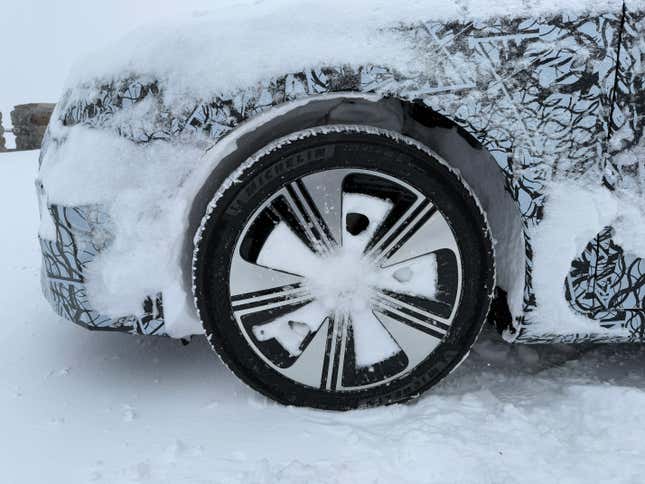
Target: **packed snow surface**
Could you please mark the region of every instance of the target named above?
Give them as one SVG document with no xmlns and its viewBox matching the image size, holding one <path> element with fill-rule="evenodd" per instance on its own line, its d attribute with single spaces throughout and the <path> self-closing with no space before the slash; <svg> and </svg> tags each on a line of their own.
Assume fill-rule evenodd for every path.
<svg viewBox="0 0 645 484">
<path fill-rule="evenodd" d="M 7 484 L 40 483 L 64 484 L 149 482 L 154 483 L 385 483 L 475 482 L 482 483 L 606 482 L 641 483 L 645 470 L 645 352 L 638 345 L 590 346 L 511 346 L 487 330 L 465 363 L 433 391 L 412 404 L 342 414 L 283 407 L 269 401 L 240 384 L 219 361 L 201 337 L 184 347 L 172 339 L 89 332 L 55 316 L 40 293 L 37 203 L 33 188 L 38 152 L 0 154 L 0 208 L 6 229 L 0 241 L 0 305 L 5 313 L 0 330 L 0 443 L 0 481 Z"/>
</svg>

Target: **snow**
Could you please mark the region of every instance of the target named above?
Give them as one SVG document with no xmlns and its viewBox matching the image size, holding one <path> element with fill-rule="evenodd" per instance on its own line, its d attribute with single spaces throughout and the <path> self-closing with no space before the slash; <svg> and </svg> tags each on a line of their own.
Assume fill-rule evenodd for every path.
<svg viewBox="0 0 645 484">
<path fill-rule="evenodd" d="M 262 341 L 274 338 L 292 355 L 299 355 L 301 345 L 310 332 L 318 331 L 328 317 L 350 316 L 354 333 L 354 347 L 357 367 L 366 367 L 385 360 L 399 352 L 400 348 L 384 327 L 375 318 L 371 309 L 379 289 L 387 290 L 435 299 L 437 276 L 436 257 L 432 254 L 422 255 L 382 269 L 375 260 L 363 256 L 367 245 L 393 206 L 390 201 L 362 194 L 344 193 L 341 200 L 342 210 L 339 214 L 344 222 L 350 213 L 358 213 L 367 217 L 368 224 L 361 233 L 351 234 L 344 223 L 341 230 L 340 246 L 322 250 L 319 254 L 312 252 L 284 222 L 279 223 L 267 238 L 258 256 L 257 263 L 262 266 L 302 276 L 305 290 L 313 298 L 313 302 L 295 312 L 289 313 L 271 322 L 253 329 L 255 336 Z"/>
<path fill-rule="evenodd" d="M 507 292 L 507 300 L 512 315 L 517 316 L 523 314 L 523 304 L 525 268 L 525 256 L 524 237 L 516 203 L 505 189 L 504 182 L 505 178 L 491 168 L 496 162 L 490 162 L 491 155 L 484 150 L 479 150 L 465 142 L 457 129 L 434 128 L 428 131 L 428 139 L 421 140 L 449 162 L 452 167 L 467 183 L 471 190 L 476 196 L 486 214 L 487 219 L 494 242 L 495 252 L 496 280 L 498 285 Z M 513 335 L 506 335 L 512 340 Z"/>
<path fill-rule="evenodd" d="M 613 226 L 615 230 L 614 240 L 628 253 L 645 254 L 645 240 L 642 234 L 642 221 L 645 214 L 645 200 L 637 195 L 619 190 L 613 192 L 597 184 L 581 181 L 554 182 L 548 190 L 545 217 L 532 235 L 532 241 L 534 253 L 533 286 L 536 297 L 537 309 L 528 314 L 528 318 L 540 325 L 540 332 L 566 335 L 573 333 L 588 334 L 592 328 L 596 333 L 621 336 L 625 334 L 625 328 L 608 329 L 598 326 L 591 328 L 588 319 L 573 312 L 562 294 L 565 279 L 571 268 L 571 262 L 579 256 L 590 241 L 607 226 Z M 568 232 L 566 237 L 562 237 L 563 227 Z"/>
<path fill-rule="evenodd" d="M 112 217 L 113 225 L 109 228 L 114 238 L 108 249 L 88 267 L 88 294 L 98 311 L 115 316 L 141 313 L 141 301 L 160 290 L 171 291 L 181 278 L 178 261 L 183 234 L 174 229 L 185 217 L 189 202 L 178 195 L 189 173 L 202 160 L 203 150 L 178 143 L 152 142 L 144 146 L 135 144 L 109 131 L 99 131 L 78 126 L 68 130 L 68 143 L 51 146 L 52 154 L 39 173 L 39 178 L 47 181 L 43 203 L 73 206 L 83 199 L 82 205 L 101 205 Z M 45 209 L 39 232 L 42 237 L 53 240 L 53 222 Z M 77 174 L 79 183 L 69 176 L 70 172 Z"/>
<path fill-rule="evenodd" d="M 60 0 L 53 2 L 38 0 L 23 0 L 3 9 L 0 19 L 0 45 L 20 47 L 3 49 L 2 89 L 0 93 L 0 110 L 5 116 L 5 125 L 9 124 L 8 118 L 12 105 L 36 101 L 57 102 L 71 68 L 75 64 L 77 73 L 89 66 L 86 61 L 78 61 L 79 56 L 94 58 L 91 64 L 97 75 L 108 72 L 115 66 L 134 65 L 142 59 L 151 60 L 147 55 L 155 52 L 155 67 L 166 70 L 165 61 L 179 53 L 183 65 L 200 70 L 194 51 L 181 58 L 193 42 L 199 45 L 200 39 L 189 40 L 177 24 L 188 27 L 192 22 L 206 38 L 218 37 L 217 48 L 200 49 L 204 55 L 218 62 L 211 65 L 217 75 L 208 77 L 206 82 L 218 82 L 221 72 L 216 69 L 230 59 L 232 38 L 235 42 L 270 49 L 265 39 L 272 27 L 286 27 L 285 32 L 299 30 L 305 34 L 321 27 L 331 14 L 340 31 L 338 19 L 344 18 L 355 24 L 382 18 L 418 19 L 420 14 L 430 12 L 434 17 L 505 14 L 517 9 L 531 14 L 562 9 L 559 0 L 545 0 L 533 2 L 472 0 L 459 2 L 428 2 L 416 0 L 406 2 L 370 1 L 366 8 L 366 1 L 324 2 L 285 0 L 218 0 L 216 4 L 209 0 L 136 0 L 112 0 L 106 3 L 95 0 Z M 114 40 L 144 23 L 156 23 L 157 27 L 148 27 L 148 34 L 130 34 L 130 38 L 139 42 L 138 48 L 144 49 L 136 59 L 128 60 L 121 50 L 124 42 L 113 46 Z M 620 5 L 619 0 L 571 0 L 567 2 L 574 10 L 599 9 Z M 242 35 L 242 15 L 250 17 L 249 26 L 256 30 L 255 36 Z M 163 34 L 158 45 L 149 38 L 154 32 Z M 268 57 L 260 59 L 262 64 L 275 55 L 272 49 Z M 101 56 L 91 55 L 99 48 L 106 52 Z M 174 22 L 173 28 L 164 30 L 163 26 Z M 214 29 L 210 32 L 207 26 L 212 20 Z M 643 0 L 634 0 L 630 4 L 639 5 Z M 303 22 L 308 11 L 312 14 Z"/>
<path fill-rule="evenodd" d="M 200 98 L 206 99 L 222 91 L 235 91 L 284 72 L 297 72 L 313 64 L 390 65 L 407 74 L 432 69 L 433 58 L 420 60 L 418 45 L 394 28 L 401 22 L 423 19 L 480 18 L 504 14 L 538 15 L 563 9 L 560 1 L 550 0 L 528 3 L 515 0 L 494 3 L 478 0 L 457 3 L 410 1 L 401 5 L 383 0 L 323 3 L 310 1 L 296 3 L 292 0 L 275 0 L 271 2 L 231 2 L 219 5 L 210 12 L 178 15 L 131 33 L 112 45 L 80 61 L 67 82 L 68 87 L 91 81 L 86 89 L 77 89 L 71 95 L 85 97 L 96 93 L 96 80 L 107 81 L 134 73 L 159 80 L 167 107 L 175 114 Z M 224 140 L 205 156 L 180 145 L 161 147 L 153 142 L 150 152 L 107 133 L 92 135 L 82 128 L 51 130 L 55 137 L 71 136 L 60 153 L 49 152 L 42 169 L 50 204 L 85 205 L 110 200 L 109 211 L 117 225 L 113 245 L 91 265 L 87 286 L 92 304 L 106 315 L 117 317 L 139 312 L 142 299 L 161 290 L 165 298 L 167 330 L 176 337 L 201 330 L 189 303 L 187 291 L 182 291 L 179 263 L 181 239 L 186 233 L 186 214 L 201 182 L 219 159 L 235 145 L 234 140 Z M 508 220 L 501 220 L 509 211 L 491 210 L 492 231 L 505 258 L 498 261 L 500 285 L 507 290 L 513 315 L 521 314 L 524 266 L 515 262 L 524 257 L 514 211 Z M 127 124 L 120 117 L 154 120 L 157 108 L 151 98 L 120 112 L 107 125 Z M 596 2 L 577 0 L 566 4 L 568 11 L 620 9 L 619 0 Z M 51 236 L 51 223 L 44 218 L 41 234 Z M 494 202 L 482 200 L 483 207 L 492 207 Z M 173 165 L 173 158 L 187 161 Z M 75 179 L 68 176 L 72 172 L 79 174 Z"/>
<path fill-rule="evenodd" d="M 301 346 L 306 337 L 312 332 L 318 330 L 324 318 L 325 311 L 318 302 L 313 302 L 291 313 L 287 316 L 280 317 L 269 323 L 254 326 L 252 330 L 256 338 L 260 341 L 266 341 L 274 338 L 291 356 L 296 356 L 302 353 Z"/>
<path fill-rule="evenodd" d="M 259 81 L 289 72 L 298 72 L 306 65 L 362 65 L 369 63 L 396 67 L 400 72 L 408 73 L 431 69 L 432 59 L 422 59 L 413 48 L 415 41 L 393 27 L 421 20 L 487 19 L 491 17 L 512 15 L 528 17 L 563 11 L 562 1 L 544 0 L 538 2 L 471 0 L 455 2 L 412 0 L 404 2 L 392 2 L 388 0 L 334 0 L 323 2 L 312 0 L 275 0 L 260 2 L 247 2 L 225 5 L 190 16 L 185 15 L 146 26 L 125 36 L 118 42 L 79 61 L 67 81 L 68 88 L 89 81 L 109 81 L 135 73 L 161 80 L 167 105 L 179 105 L 188 93 L 194 98 L 208 99 L 218 92 L 229 92 L 232 88 L 253 85 Z M 565 6 L 569 12 L 621 10 L 622 0 L 569 0 Z M 443 62 L 438 55 L 436 62 Z"/>
<path fill-rule="evenodd" d="M 0 239 L 0 306 L 5 314 L 0 329 L 0 426 L 1 430 L 0 473 L 2 483 L 135 483 L 340 483 L 355 482 L 386 483 L 473 482 L 490 483 L 599 482 L 640 483 L 645 472 L 645 352 L 637 345 L 580 346 L 507 345 L 487 329 L 466 362 L 436 389 L 412 404 L 342 414 L 278 406 L 245 387 L 220 363 L 202 337 L 185 346 L 167 338 L 89 332 L 55 316 L 40 293 L 37 203 L 33 188 L 38 152 L 0 154 L 0 204 L 5 231 Z"/>
<path fill-rule="evenodd" d="M 366 244 L 380 223 L 368 225 L 367 230 L 355 237 L 349 237 L 347 231 L 342 237 L 349 242 L 344 249 L 349 250 L 349 257 L 341 252 L 341 262 L 328 273 L 326 259 L 318 259 L 297 240 L 295 234 L 283 226 L 279 226 L 268 238 L 258 260 L 259 264 L 293 274 L 301 274 L 305 277 L 321 304 L 312 305 L 299 313 L 296 322 L 301 324 L 294 327 L 291 323 L 291 316 L 281 318 L 258 329 L 260 338 L 275 338 L 292 354 L 298 354 L 300 343 L 305 339 L 304 324 L 313 330 L 319 327 L 327 308 L 337 307 L 339 296 L 337 287 L 358 286 L 358 304 L 351 299 L 352 309 L 360 315 L 356 319 L 355 329 L 357 336 L 355 348 L 358 366 L 367 366 L 383 360 L 397 352 L 396 344 L 383 328 L 374 324 L 374 320 L 364 309 L 372 287 L 401 291 L 433 298 L 436 290 L 436 262 L 433 256 L 418 257 L 408 266 L 406 260 L 416 258 L 412 254 L 400 260 L 394 260 L 405 252 L 404 247 L 389 261 L 393 263 L 380 274 L 352 264 L 352 270 L 347 271 L 347 260 L 352 258 L 352 252 L 362 254 Z M 414 140 L 382 129 L 353 125 L 329 125 L 303 130 L 275 140 L 241 164 L 224 182 L 213 197 L 194 239 L 194 261 L 199 254 L 199 245 L 204 229 L 224 191 L 239 180 L 243 173 L 269 153 L 297 140 L 324 133 L 356 131 L 390 136 L 424 151 L 429 149 Z M 369 218 L 379 221 L 385 217 L 390 207 L 388 202 L 363 195 L 348 194 L 343 196 L 343 219 L 352 211 L 367 214 Z M 431 241 L 439 247 L 453 247 L 454 239 L 448 240 L 446 234 L 452 233 L 443 217 L 434 217 L 424 229 L 438 223 L 446 226 L 447 230 L 437 230 L 437 240 Z M 411 280 L 402 282 L 393 276 L 398 267 L 408 267 L 412 272 Z M 359 272 L 367 284 L 358 284 L 352 272 Z M 443 162 L 455 175 L 459 176 L 447 163 Z M 242 293 L 232 286 L 232 294 Z M 475 197 L 484 219 L 485 213 Z M 430 270 L 431 277 L 426 279 L 428 273 L 421 269 Z M 413 275 L 423 274 L 423 281 Z M 231 280 L 236 279 L 233 272 Z M 300 250 L 292 250 L 300 246 Z"/>
</svg>

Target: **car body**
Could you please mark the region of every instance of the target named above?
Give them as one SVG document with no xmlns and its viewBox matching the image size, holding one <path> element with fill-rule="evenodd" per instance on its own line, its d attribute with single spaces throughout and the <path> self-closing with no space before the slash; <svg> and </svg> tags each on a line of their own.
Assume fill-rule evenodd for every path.
<svg viewBox="0 0 645 484">
<path fill-rule="evenodd" d="M 58 314 L 90 329 L 183 337 L 202 332 L 192 302 L 190 257 L 194 236 L 207 205 L 202 191 L 215 167 L 230 166 L 229 172 L 262 143 L 252 137 L 268 125 L 277 133 L 315 125 L 309 109 L 346 123 L 368 118 L 368 125 L 388 128 L 410 117 L 432 130 L 418 136 L 459 172 L 484 206 L 496 244 L 497 294 L 490 313 L 507 340 L 518 342 L 640 342 L 645 330 L 645 249 L 642 236 L 645 181 L 645 151 L 643 147 L 645 3 L 609 1 L 600 5 L 590 2 L 566 10 L 550 4 L 537 7 L 485 8 L 476 2 L 457 7 L 379 5 L 383 13 L 366 13 L 361 25 L 360 11 L 369 5 L 337 6 L 344 13 L 327 22 L 314 20 L 325 8 L 285 3 L 201 17 L 163 32 L 154 30 L 129 37 L 79 70 L 57 106 L 42 150 L 39 180 L 44 293 Z M 118 203 L 121 196 L 136 204 L 149 204 L 130 217 Z M 111 271 L 118 265 L 136 268 L 121 279 Z M 454 136 L 467 141 L 458 148 L 464 156 L 452 156 Z M 131 173 L 110 183 L 111 171 Z M 287 12 L 298 10 L 291 30 Z M 192 160 L 174 168 L 179 156 Z M 307 17 L 313 26 L 295 25 Z M 240 34 L 230 39 L 232 23 Z"/>
</svg>

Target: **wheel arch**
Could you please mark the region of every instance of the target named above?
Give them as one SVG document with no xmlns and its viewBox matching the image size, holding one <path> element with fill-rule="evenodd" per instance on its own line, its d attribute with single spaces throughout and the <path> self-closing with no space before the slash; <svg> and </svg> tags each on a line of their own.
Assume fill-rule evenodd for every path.
<svg viewBox="0 0 645 484">
<path fill-rule="evenodd" d="M 232 142 L 231 148 L 213 154 L 208 166 L 212 168 L 204 176 L 189 212 L 189 229 L 186 235 L 182 252 L 182 270 L 185 288 L 192 287 L 192 269 L 193 239 L 214 193 L 243 162 L 272 141 L 302 129 L 331 124 L 360 124 L 394 131 L 410 137 L 432 149 L 459 173 L 477 197 L 486 213 L 495 244 L 497 281 L 499 289 L 491 313 L 499 330 L 516 331 L 512 323 L 521 317 L 526 266 L 525 241 L 520 210 L 507 188 L 508 184 L 507 174 L 475 136 L 448 117 L 435 111 L 419 100 L 413 101 L 395 96 L 364 95 L 348 92 L 317 96 L 276 106 L 267 112 L 241 124 L 223 139 Z"/>
</svg>

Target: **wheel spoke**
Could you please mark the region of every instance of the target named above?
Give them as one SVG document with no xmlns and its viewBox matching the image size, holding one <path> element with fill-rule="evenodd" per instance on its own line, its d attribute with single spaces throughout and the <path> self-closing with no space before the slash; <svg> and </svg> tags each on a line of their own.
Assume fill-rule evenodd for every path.
<svg viewBox="0 0 645 484">
<path fill-rule="evenodd" d="M 289 367 L 283 370 L 284 374 L 288 377 L 315 388 L 322 388 L 323 369 L 328 338 L 328 331 L 330 323 L 330 319 L 326 318 L 306 346 L 301 346 L 301 353 L 293 364 Z"/>
<path fill-rule="evenodd" d="M 232 265 L 230 280 L 230 287 L 231 301 L 237 305 L 246 302 L 262 301 L 294 292 L 302 286 L 304 280 L 302 276 L 257 264 L 250 263 L 236 255 Z"/>
<path fill-rule="evenodd" d="M 426 358 L 441 341 L 434 335 L 418 329 L 414 326 L 382 312 L 376 312 L 375 316 L 390 334 L 399 347 L 405 354 L 408 359 L 408 368 L 413 368 Z"/>
<path fill-rule="evenodd" d="M 267 238 L 257 258 L 257 263 L 265 267 L 306 277 L 320 264 L 320 259 L 294 232 L 287 223 L 281 222 L 275 228 Z M 249 277 L 256 277 L 254 274 Z"/>
<path fill-rule="evenodd" d="M 373 298 L 373 303 L 378 311 L 398 320 L 402 323 L 410 325 L 422 331 L 424 331 L 440 339 L 444 337 L 450 327 L 451 321 L 434 313 L 429 311 L 425 303 L 422 308 L 419 304 L 412 303 L 409 296 L 391 291 L 386 291 L 380 290 Z M 424 300 L 421 298 L 415 298 L 418 300 Z M 432 300 L 426 302 L 432 304 Z"/>
<path fill-rule="evenodd" d="M 333 391 L 342 386 L 341 383 L 345 363 L 347 348 L 349 324 L 349 319 L 347 315 L 343 314 L 336 314 L 331 318 L 328 327 L 326 348 L 322 368 L 322 377 L 320 387 L 324 389 Z"/>
<path fill-rule="evenodd" d="M 267 323 L 263 323 L 252 326 L 252 331 L 256 339 L 261 342 L 271 340 L 277 341 L 281 347 L 288 351 L 291 357 L 298 357 L 311 345 L 313 337 L 323 323 L 326 318 L 326 311 L 318 304 L 314 302 L 310 304 L 306 304 L 293 311 L 288 312 Z M 322 353 L 318 362 L 322 361 Z"/>
<path fill-rule="evenodd" d="M 320 175 L 313 175 L 306 186 L 303 180 L 298 180 L 289 184 L 282 190 L 281 195 L 293 217 L 289 220 L 297 225 L 293 228 L 296 232 L 300 231 L 305 237 L 309 244 L 317 253 L 326 254 L 339 245 L 341 240 L 339 228 L 341 221 L 342 205 L 342 178 L 340 174 L 328 174 L 324 173 Z M 309 186 L 314 187 L 310 192 Z"/>
<path fill-rule="evenodd" d="M 263 321 L 267 321 L 275 318 L 276 313 L 286 314 L 295 311 L 304 305 L 310 303 L 313 299 L 309 290 L 300 286 L 293 286 L 289 285 L 276 287 L 265 291 L 241 294 L 232 299 L 232 305 L 233 313 L 238 317 L 242 317 L 251 314 L 259 314 L 264 313 Z"/>
<path fill-rule="evenodd" d="M 435 300 L 437 296 L 438 274 L 438 265 L 435 254 L 426 254 L 415 258 L 387 266 L 381 269 L 382 276 L 379 280 L 380 288 L 386 290 L 408 294 L 423 297 L 430 300 Z"/>
<path fill-rule="evenodd" d="M 284 202 L 284 209 L 279 203 L 273 206 L 278 208 L 278 214 L 294 233 L 300 235 L 306 242 L 309 247 L 316 253 L 323 253 L 327 251 L 323 245 L 321 240 L 314 234 L 313 228 L 313 224 L 298 197 L 292 188 L 293 183 L 280 192 L 279 201 Z M 287 214 L 283 213 L 286 208 Z"/>
<path fill-rule="evenodd" d="M 330 247 L 342 245 L 343 211 L 343 192 L 342 187 L 343 181 L 347 174 L 347 170 L 335 170 L 327 172 L 317 173 L 304 177 L 298 184 L 314 221 L 320 232 L 327 240 Z"/>
<path fill-rule="evenodd" d="M 373 311 L 369 309 L 366 309 L 356 313 L 352 313 L 352 333 L 354 344 L 355 361 L 358 368 L 362 368 L 370 366 L 386 360 L 402 350 L 393 339 L 383 325 L 376 317 Z"/>
<path fill-rule="evenodd" d="M 458 257 L 458 250 L 457 243 L 452 230 L 443 216 L 437 211 L 433 211 L 421 224 L 417 225 L 413 232 L 408 231 L 409 237 L 401 239 L 401 243 L 397 243 L 389 254 L 387 260 L 383 261 L 383 266 L 387 267 L 428 254 L 430 254 L 442 249 L 449 249 Z"/>
<path fill-rule="evenodd" d="M 355 253 L 358 258 L 366 251 L 376 232 L 383 224 L 392 210 L 392 203 L 388 200 L 357 193 L 343 193 L 343 214 L 342 218 L 345 222 L 351 213 L 359 214 L 367 218 L 368 225 L 364 230 L 358 233 L 353 234 L 349 231 L 346 223 L 343 224 L 343 249 Z"/>
<path fill-rule="evenodd" d="M 286 375 L 310 386 L 332 391 L 340 388 L 347 352 L 349 321 L 346 316 L 327 317 L 320 326 L 318 330 L 309 343 L 302 351 L 296 362 L 284 371 Z"/>
<path fill-rule="evenodd" d="M 391 227 L 387 227 L 387 231 L 379 230 L 382 235 L 378 240 L 371 241 L 367 255 L 373 258 L 378 262 L 389 258 L 398 251 L 400 247 L 414 235 L 432 216 L 436 210 L 430 202 L 426 199 L 418 199 L 405 213 L 401 218 L 395 221 Z"/>
</svg>

